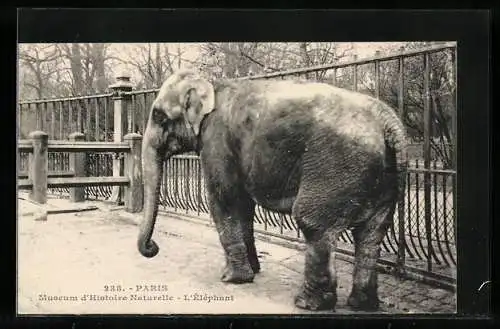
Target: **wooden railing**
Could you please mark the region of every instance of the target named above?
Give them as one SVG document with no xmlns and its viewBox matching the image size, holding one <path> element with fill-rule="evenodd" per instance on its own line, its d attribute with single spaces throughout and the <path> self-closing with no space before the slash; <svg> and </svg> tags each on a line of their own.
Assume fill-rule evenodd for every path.
<svg viewBox="0 0 500 329">
<path fill-rule="evenodd" d="M 135 133 L 127 134 L 124 138 L 125 142 L 118 143 L 108 142 L 83 142 L 84 135 L 80 133 L 74 133 L 70 135 L 70 141 L 60 141 L 48 140 L 48 135 L 41 131 L 31 132 L 29 140 L 20 140 L 18 144 L 18 152 L 30 153 L 28 172 L 23 175 L 19 175 L 18 184 L 19 188 L 31 189 L 30 196 L 32 200 L 42 204 L 47 203 L 47 188 L 70 187 L 70 200 L 76 202 L 85 201 L 85 186 L 123 186 L 125 190 L 125 207 L 128 212 L 138 212 L 142 210 L 143 202 L 143 190 L 141 156 L 141 148 L 142 136 Z M 94 177 L 85 177 L 85 162 L 86 157 L 85 152 L 113 152 L 125 154 L 124 176 Z M 70 152 L 70 172 L 57 173 L 48 171 L 48 152 Z"/>
</svg>

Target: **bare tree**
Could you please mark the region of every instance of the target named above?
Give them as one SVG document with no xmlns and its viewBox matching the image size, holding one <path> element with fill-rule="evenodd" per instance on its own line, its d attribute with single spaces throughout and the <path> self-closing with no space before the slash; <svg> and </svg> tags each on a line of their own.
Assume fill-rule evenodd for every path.
<svg viewBox="0 0 500 329">
<path fill-rule="evenodd" d="M 22 82 L 25 87 L 32 88 L 36 93 L 36 98 L 40 99 L 45 98 L 50 96 L 50 79 L 62 69 L 57 66 L 57 61 L 61 56 L 61 55 L 57 48 L 52 44 L 25 44 L 20 46 L 19 57 L 21 69 L 25 69 Z"/>
<path fill-rule="evenodd" d="M 143 88 L 147 89 L 158 88 L 162 84 L 166 77 L 182 66 L 183 60 L 183 51 L 180 45 L 175 46 L 170 44 L 153 43 L 149 43 L 132 46 L 128 48 L 128 56 L 119 59 L 120 62 L 135 69 L 139 74 L 138 80 L 135 86 L 139 89 Z"/>
<path fill-rule="evenodd" d="M 69 64 L 71 95 L 80 95 L 97 93 L 101 93 L 105 92 L 109 83 L 106 73 L 106 62 L 114 58 L 106 53 L 110 44 L 100 43 L 87 43 L 83 44 L 74 43 L 70 44 L 58 44 L 58 47 Z"/>
<path fill-rule="evenodd" d="M 337 43 L 253 43 L 206 43 L 201 46 L 200 57 L 200 68 L 208 73 L 216 77 L 225 77 L 229 78 L 280 71 L 301 67 L 326 64 L 335 62 L 346 55 L 353 47 L 342 47 Z M 324 72 L 318 72 L 315 78 L 319 80 L 323 78 Z"/>
</svg>

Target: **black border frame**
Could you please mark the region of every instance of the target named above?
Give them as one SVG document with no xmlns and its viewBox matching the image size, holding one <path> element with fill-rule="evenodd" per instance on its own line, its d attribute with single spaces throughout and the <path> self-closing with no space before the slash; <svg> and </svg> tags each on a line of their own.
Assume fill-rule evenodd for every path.
<svg viewBox="0 0 500 329">
<path fill-rule="evenodd" d="M 491 279 L 492 262 L 491 253 L 492 236 L 490 191 L 491 187 L 490 158 L 490 128 L 492 124 L 489 111 L 491 107 L 490 90 L 491 12 L 484 10 L 271 10 L 266 11 L 221 9 L 217 10 L 61 9 L 19 9 L 18 14 L 18 42 L 141 42 L 238 41 L 381 41 L 442 40 L 458 42 L 458 120 L 458 242 L 466 241 L 458 248 L 457 299 L 457 315 L 401 316 L 388 318 L 384 316 L 370 317 L 370 325 L 403 322 L 429 324 L 427 319 L 462 319 L 460 324 L 466 326 L 466 319 L 488 320 L 481 325 L 489 324 L 491 291 L 491 285 L 487 285 L 478 293 L 477 289 L 482 282 Z M 14 321 L 20 325 L 28 323 L 45 324 L 93 323 L 98 325 L 111 320 L 129 324 L 137 323 L 136 319 L 126 316 L 94 316 L 66 317 L 52 316 L 48 318 L 19 318 Z M 207 324 L 213 321 L 224 326 L 242 324 L 247 321 L 256 326 L 277 320 L 269 316 L 254 317 L 200 316 L 189 318 L 179 316 L 170 319 L 167 324 Z M 7 319 L 15 317 L 16 257 L 16 230 L 13 217 L 2 231 L 9 238 L 7 246 L 11 252 L 8 261 L 11 268 L 9 303 L 5 311 Z M 344 316 L 334 315 L 333 319 L 322 316 L 311 317 L 310 321 L 323 318 L 322 323 L 335 326 L 353 324 L 356 316 Z M 15 118 L 15 111 L 10 118 L 4 121 L 6 138 L 11 140 L 13 160 L 10 169 L 15 170 L 15 126 L 10 124 Z M 16 80 L 16 51 L 8 58 L 10 70 Z M 295 316 L 290 320 L 302 326 L 305 316 Z M 16 106 L 16 87 L 12 89 L 13 96 L 11 108 Z M 10 182 L 1 181 L 14 187 L 16 182 L 14 174 Z M 13 22 L 11 16 L 1 24 Z M 17 48 L 15 34 L 12 46 Z"/>
</svg>

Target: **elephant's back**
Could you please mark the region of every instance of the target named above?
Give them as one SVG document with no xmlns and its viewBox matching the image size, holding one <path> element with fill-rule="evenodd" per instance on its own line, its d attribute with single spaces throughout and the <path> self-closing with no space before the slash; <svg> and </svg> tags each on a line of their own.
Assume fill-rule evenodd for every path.
<svg viewBox="0 0 500 329">
<path fill-rule="evenodd" d="M 384 129 L 381 118 L 377 117 L 377 108 L 384 106 L 379 100 L 363 94 L 332 86 L 325 83 L 290 81 L 260 80 L 234 82 L 221 93 L 224 105 L 221 111 L 221 118 L 237 138 L 244 141 L 252 136 L 258 136 L 263 142 L 278 143 L 287 150 L 292 142 L 297 146 L 302 144 L 313 135 L 332 134 L 348 139 L 367 146 L 377 153 L 384 151 Z"/>
</svg>

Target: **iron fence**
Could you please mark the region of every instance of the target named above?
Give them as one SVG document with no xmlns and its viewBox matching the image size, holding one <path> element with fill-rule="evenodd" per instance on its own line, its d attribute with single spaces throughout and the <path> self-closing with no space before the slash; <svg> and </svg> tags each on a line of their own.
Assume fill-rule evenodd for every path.
<svg viewBox="0 0 500 329">
<path fill-rule="evenodd" d="M 430 275 L 445 286 L 452 287 L 455 281 L 455 275 L 452 270 L 456 266 L 457 258 L 456 250 L 455 211 L 453 197 L 456 183 L 453 172 L 447 171 L 440 171 L 436 170 L 432 175 L 432 185 L 430 203 L 432 216 L 430 222 L 425 219 L 425 192 L 422 188 L 425 172 L 408 172 L 403 215 L 402 217 L 399 211 L 395 213 L 394 220 L 383 242 L 382 249 L 382 258 L 388 260 L 388 264 L 394 266 L 395 272 L 413 271 L 419 274 Z M 168 210 L 193 214 L 209 214 L 209 207 L 199 157 L 190 155 L 181 155 L 173 157 L 165 163 L 164 174 L 160 197 L 160 204 Z M 266 232 L 294 241 L 303 242 L 303 238 L 295 222 L 290 216 L 267 210 L 257 206 L 254 220 L 256 227 Z M 339 252 L 353 252 L 353 239 L 350 231 L 344 231 L 340 237 Z"/>
<path fill-rule="evenodd" d="M 88 177 L 106 177 L 113 176 L 113 158 L 123 158 L 123 154 L 107 153 L 87 153 L 86 159 L 87 163 L 86 168 L 86 173 Z M 96 200 L 106 200 L 110 198 L 112 194 L 113 190 L 113 186 L 87 186 L 85 189 L 86 198 Z"/>
<path fill-rule="evenodd" d="M 40 130 L 46 132 L 51 140 L 67 140 L 70 134 L 77 132 L 84 133 L 86 141 L 113 141 L 114 121 L 114 115 L 112 103 L 112 94 L 104 94 L 102 95 L 84 96 L 58 99 L 23 101 L 19 102 L 18 117 L 18 129 L 21 139 L 26 139 L 31 131 Z"/>
<path fill-rule="evenodd" d="M 365 59 L 249 77 L 239 79 L 290 79 L 320 81 L 371 95 L 381 99 L 394 107 L 408 128 L 412 143 L 408 149 L 409 166 L 404 202 L 399 203 L 393 224 L 383 242 L 382 258 L 399 273 L 410 270 L 427 278 L 435 279 L 448 287 L 453 287 L 456 281 L 456 54 L 456 44 L 444 44 L 417 50 Z M 87 140 L 112 141 L 113 121 L 112 94 L 65 99 L 20 102 L 20 110 L 36 108 L 36 129 L 49 128 L 50 135 L 64 140 L 71 131 L 84 131 Z M 162 206 L 181 212 L 208 213 L 208 205 L 199 158 L 192 155 L 173 156 L 165 165 L 160 201 Z M 150 107 L 159 90 L 124 92 L 129 98 L 123 131 L 143 133 L 146 125 Z M 270 234 L 294 241 L 302 241 L 301 233 L 290 216 L 266 210 L 257 206 L 254 225 Z M 89 154 L 87 170 L 90 176 L 110 175 L 114 154 Z M 112 193 L 111 187 L 87 188 L 87 197 L 92 198 L 108 198 Z M 350 232 L 344 232 L 340 238 L 339 251 L 352 252 L 353 239 Z M 62 161 L 54 162 L 54 168 L 65 168 Z M 443 93 L 443 78 L 451 87 Z M 438 62 L 442 71 L 435 69 Z M 56 115 L 54 109 L 61 109 Z"/>
</svg>

